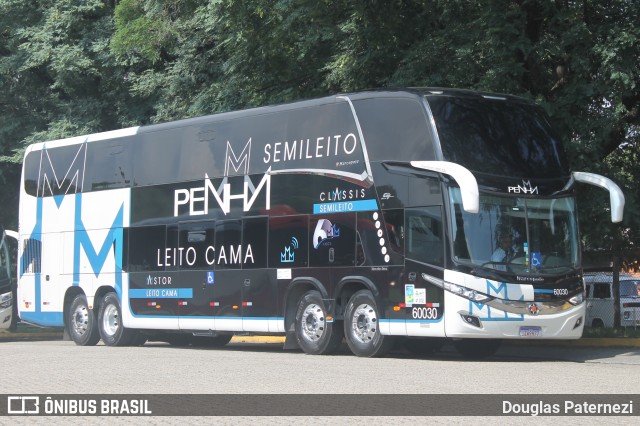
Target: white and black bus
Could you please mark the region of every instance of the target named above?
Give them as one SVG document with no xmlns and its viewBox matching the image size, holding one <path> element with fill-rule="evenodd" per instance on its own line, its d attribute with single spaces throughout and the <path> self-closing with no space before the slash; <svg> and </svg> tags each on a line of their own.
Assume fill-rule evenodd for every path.
<svg viewBox="0 0 640 426">
<path fill-rule="evenodd" d="M 176 332 L 217 345 L 226 344 L 234 332 L 286 335 L 285 348 L 298 347 L 310 354 L 330 353 L 345 338 L 354 355 L 375 356 L 384 354 L 399 335 L 407 339 L 411 348 L 430 350 L 449 337 L 464 355 L 479 355 L 492 353 L 501 339 L 573 339 L 582 335 L 585 309 L 574 187 L 581 180 L 610 190 L 612 221 L 621 221 L 624 198 L 618 187 L 603 176 L 570 171 L 562 146 L 538 106 L 517 97 L 444 89 L 415 89 L 354 93 L 34 144 L 26 150 L 21 188 L 18 305 L 21 318 L 40 325 L 64 326 L 78 345 L 123 345 L 139 343 L 146 337 Z"/>
</svg>

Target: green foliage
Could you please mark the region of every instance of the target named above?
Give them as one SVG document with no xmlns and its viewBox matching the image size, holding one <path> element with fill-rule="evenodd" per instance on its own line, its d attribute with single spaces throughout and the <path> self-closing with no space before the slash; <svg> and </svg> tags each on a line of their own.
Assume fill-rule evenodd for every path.
<svg viewBox="0 0 640 426">
<path fill-rule="evenodd" d="M 17 164 L 27 143 L 77 134 L 164 121 L 339 92 L 381 87 L 420 86 L 446 86 L 510 93 L 535 99 L 549 114 L 570 153 L 574 169 L 605 174 L 618 182 L 628 198 L 623 226 L 609 224 L 606 194 L 599 190 L 582 190 L 579 195 L 581 219 L 585 248 L 613 248 L 621 254 L 640 244 L 640 199 L 635 183 L 639 181 L 640 47 L 640 3 L 633 0 L 592 1 L 508 0 L 387 0 L 271 0 L 53 0 L 45 3 L 32 0 L 0 0 L 0 156 L 2 177 L 16 176 L 9 164 Z"/>
</svg>

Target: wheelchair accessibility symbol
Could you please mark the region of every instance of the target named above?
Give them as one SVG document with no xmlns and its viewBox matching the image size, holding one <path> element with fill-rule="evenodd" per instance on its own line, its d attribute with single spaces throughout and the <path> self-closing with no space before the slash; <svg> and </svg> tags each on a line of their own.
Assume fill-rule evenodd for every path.
<svg viewBox="0 0 640 426">
<path fill-rule="evenodd" d="M 212 271 L 208 271 L 207 274 L 207 284 L 209 285 L 213 285 L 214 283 L 214 272 Z"/>
<path fill-rule="evenodd" d="M 531 265 L 535 267 L 539 267 L 542 266 L 542 257 L 541 252 L 532 252 L 531 255 Z"/>
</svg>

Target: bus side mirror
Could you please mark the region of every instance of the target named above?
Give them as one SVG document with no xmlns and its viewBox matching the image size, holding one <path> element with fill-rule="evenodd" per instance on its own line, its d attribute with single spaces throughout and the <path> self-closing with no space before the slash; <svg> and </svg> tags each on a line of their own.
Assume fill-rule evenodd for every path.
<svg viewBox="0 0 640 426">
<path fill-rule="evenodd" d="M 625 197 L 618 185 L 608 178 L 600 175 L 586 172 L 573 172 L 572 175 L 576 181 L 600 187 L 608 190 L 610 195 L 611 217 L 611 221 L 614 223 L 618 223 L 622 221 L 625 202 Z"/>
</svg>

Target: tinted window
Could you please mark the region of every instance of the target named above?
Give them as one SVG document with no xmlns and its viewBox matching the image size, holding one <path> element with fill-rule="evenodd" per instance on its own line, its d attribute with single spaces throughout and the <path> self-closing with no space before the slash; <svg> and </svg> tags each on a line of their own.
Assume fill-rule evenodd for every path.
<svg viewBox="0 0 640 426">
<path fill-rule="evenodd" d="M 356 244 L 356 213 L 348 213 L 346 214 L 324 215 L 318 215 L 312 216 L 309 226 L 310 244 L 309 243 L 310 259 L 310 266 L 352 266 L 355 264 Z"/>
<path fill-rule="evenodd" d="M 125 254 L 125 259 L 128 259 L 128 271 L 163 271 L 165 266 L 170 267 L 177 266 L 180 261 L 180 255 L 176 247 L 166 247 L 166 226 L 147 226 L 126 229 L 125 233 L 128 243 Z"/>
<path fill-rule="evenodd" d="M 377 212 L 359 212 L 357 218 L 358 235 L 356 247 L 356 265 L 383 265 L 402 264 L 403 260 L 402 252 L 403 248 L 403 210 L 399 209 L 383 211 L 383 217 Z"/>
<path fill-rule="evenodd" d="M 460 164 L 475 172 L 498 175 L 547 178 L 569 175 L 568 165 L 560 142 L 551 129 L 547 119 L 539 108 L 529 104 L 496 100 L 442 97 L 429 97 L 428 101 L 431 107 L 445 160 Z"/>
<path fill-rule="evenodd" d="M 36 151 L 34 152 L 30 152 L 26 157 L 24 163 L 24 186 L 26 193 L 32 196 L 37 196 L 38 178 L 40 166 L 40 160 L 42 151 Z"/>
<path fill-rule="evenodd" d="M 130 186 L 132 177 L 131 160 L 131 142 L 134 137 L 122 139 L 96 142 L 88 144 L 87 175 L 84 190 L 97 190 L 121 188 Z"/>
<path fill-rule="evenodd" d="M 406 209 L 406 254 L 407 258 L 434 265 L 442 266 L 444 258 L 443 231 L 441 211 L 441 207 L 427 207 L 419 209 Z"/>
<path fill-rule="evenodd" d="M 217 221 L 216 226 L 215 244 L 216 269 L 240 269 L 243 261 L 247 254 L 242 245 L 242 220 L 228 220 L 226 221 Z"/>
<path fill-rule="evenodd" d="M 84 175 L 86 159 L 87 144 L 79 144 L 36 151 L 27 156 L 27 169 L 25 173 L 25 189 L 32 195 L 47 196 L 72 194 L 83 191 Z"/>
<path fill-rule="evenodd" d="M 215 246 L 215 222 L 211 221 L 203 221 L 205 222 L 184 223 L 179 225 L 179 246 L 184 254 L 184 261 L 180 264 L 180 269 L 212 269 L 215 262 L 215 253 L 212 251 Z"/>
<path fill-rule="evenodd" d="M 267 245 L 268 232 L 267 217 L 245 219 L 243 222 L 243 269 L 254 268 L 265 268 L 267 265 L 267 257 L 268 243 Z"/>
<path fill-rule="evenodd" d="M 281 217 L 271 218 L 269 222 L 269 237 L 270 241 L 269 262 L 269 266 L 273 268 L 280 268 L 303 267 L 308 265 L 308 216 L 289 216 Z"/>
<path fill-rule="evenodd" d="M 430 127 L 427 124 L 427 120 L 422 106 L 417 100 L 394 98 L 374 98 L 354 102 L 355 107 L 362 129 L 370 160 L 375 161 L 393 160 L 398 161 L 421 160 L 431 160 L 435 158 Z"/>
</svg>

